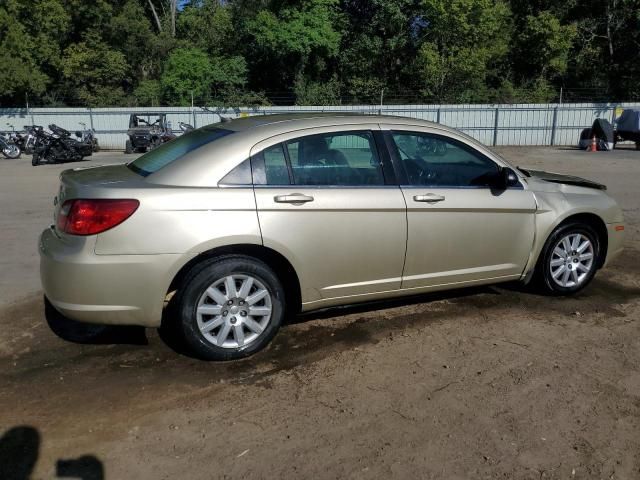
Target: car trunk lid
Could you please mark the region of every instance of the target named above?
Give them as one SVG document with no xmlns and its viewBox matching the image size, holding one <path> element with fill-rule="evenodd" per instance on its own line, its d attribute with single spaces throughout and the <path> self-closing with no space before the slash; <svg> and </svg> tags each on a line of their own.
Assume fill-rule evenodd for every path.
<svg viewBox="0 0 640 480">
<path fill-rule="evenodd" d="M 117 165 L 96 166 L 76 168 L 63 171 L 60 175 L 60 183 L 58 191 L 54 199 L 54 216 L 53 220 L 55 225 L 61 207 L 65 201 L 76 198 L 118 198 L 117 190 L 133 187 L 141 187 L 144 183 L 144 179 L 132 171 L 124 164 Z"/>
</svg>

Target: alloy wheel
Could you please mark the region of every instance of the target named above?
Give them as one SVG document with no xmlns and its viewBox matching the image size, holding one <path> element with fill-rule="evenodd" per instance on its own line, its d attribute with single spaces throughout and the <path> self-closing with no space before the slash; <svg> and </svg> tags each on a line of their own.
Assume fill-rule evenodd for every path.
<svg viewBox="0 0 640 480">
<path fill-rule="evenodd" d="M 557 243 L 553 250 L 550 260 L 550 270 L 553 281 L 560 286 L 566 288 L 571 288 L 579 285 L 585 281 L 594 266 L 594 247 L 590 239 L 585 235 L 578 233 L 571 233 L 561 238 Z"/>
<path fill-rule="evenodd" d="M 263 283 L 253 276 L 242 274 L 232 274 L 219 279 L 210 285 L 200 297 L 196 308 L 197 324 L 200 332 L 207 341 L 218 347 L 230 349 L 244 348 L 257 340 L 267 327 L 271 319 L 273 309 L 271 295 Z"/>
</svg>

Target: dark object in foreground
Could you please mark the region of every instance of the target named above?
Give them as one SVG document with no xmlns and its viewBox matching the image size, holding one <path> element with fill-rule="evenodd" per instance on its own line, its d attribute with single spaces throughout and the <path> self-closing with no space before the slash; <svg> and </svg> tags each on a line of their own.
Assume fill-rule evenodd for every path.
<svg viewBox="0 0 640 480">
<path fill-rule="evenodd" d="M 137 326 L 110 325 L 85 323 L 76 321 L 68 318 L 57 311 L 46 297 L 44 297 L 45 311 L 45 316 L 47 323 L 54 334 L 62 339 L 73 343 L 84 344 L 113 344 L 146 345 L 148 342 L 144 328 Z"/>
<path fill-rule="evenodd" d="M 529 177 L 534 177 L 549 182 L 568 185 L 571 185 L 601 190 L 605 190 L 608 188 L 604 185 L 579 177 L 554 173 L 534 170 L 518 168 Z"/>
<path fill-rule="evenodd" d="M 616 122 L 617 126 L 616 135 L 618 141 L 625 140 L 635 142 L 636 146 L 636 149 L 640 150 L 640 109 L 625 109 L 617 120 Z"/>
<path fill-rule="evenodd" d="M 614 129 L 610 122 L 605 119 L 599 118 L 594 121 L 591 129 L 597 140 L 597 146 L 598 150 L 604 150 L 609 151 L 614 149 L 615 145 L 615 138 Z"/>
<path fill-rule="evenodd" d="M 586 128 L 581 131 L 578 147 L 582 150 L 586 150 L 590 148 L 595 136 L 597 151 L 612 151 L 615 147 L 616 137 L 613 126 L 605 119 L 597 118 L 594 122 L 591 128 Z"/>
<path fill-rule="evenodd" d="M 125 145 L 125 153 L 144 152 L 155 148 L 166 142 L 176 138 L 169 126 L 164 113 L 138 113 L 130 115 L 129 123 L 128 138 Z"/>
<path fill-rule="evenodd" d="M 32 165 L 64 163 L 81 161 L 86 157 L 92 155 L 93 149 L 93 142 L 88 143 L 77 140 L 72 137 L 70 132 L 54 124 L 48 126 L 51 133 L 46 132 L 40 127 L 36 127 L 35 132 L 36 138 L 32 160 Z"/>
</svg>

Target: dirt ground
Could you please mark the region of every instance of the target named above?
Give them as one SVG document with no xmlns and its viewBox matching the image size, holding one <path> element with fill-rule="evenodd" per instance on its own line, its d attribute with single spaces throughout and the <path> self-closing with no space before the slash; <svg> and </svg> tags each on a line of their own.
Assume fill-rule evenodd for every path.
<svg viewBox="0 0 640 480">
<path fill-rule="evenodd" d="M 30 167 L 28 159 L 0 162 L 0 478 L 41 478 L 71 477 L 89 479 L 335 478 L 544 479 L 640 479 L 640 245 L 640 153 L 628 148 L 608 153 L 591 154 L 570 149 L 532 148 L 503 148 L 499 150 L 515 164 L 580 175 L 605 184 L 624 209 L 627 223 L 626 251 L 584 291 L 574 298 L 546 298 L 509 286 L 468 289 L 394 302 L 331 310 L 308 315 L 283 328 L 269 349 L 247 360 L 225 364 L 200 362 L 172 351 L 153 330 L 132 332 L 105 345 L 76 345 L 55 338 L 44 321 L 38 276 L 37 235 L 50 222 L 59 166 Z M 98 154 L 91 163 L 123 161 L 122 155 Z"/>
</svg>

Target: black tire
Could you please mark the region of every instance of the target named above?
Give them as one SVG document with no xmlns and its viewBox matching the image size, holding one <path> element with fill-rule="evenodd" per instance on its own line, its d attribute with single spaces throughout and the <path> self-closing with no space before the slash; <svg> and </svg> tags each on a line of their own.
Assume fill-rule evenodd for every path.
<svg viewBox="0 0 640 480">
<path fill-rule="evenodd" d="M 539 257 L 534 276 L 534 284 L 544 293 L 552 295 L 568 295 L 576 293 L 585 288 L 592 280 L 601 263 L 600 258 L 601 253 L 600 240 L 598 234 L 589 224 L 574 222 L 558 226 L 547 239 Z M 551 274 L 551 259 L 554 249 L 560 240 L 567 235 L 578 233 L 587 237 L 592 244 L 594 252 L 593 257 L 593 264 L 586 276 L 579 284 L 569 287 L 562 286 L 555 282 Z"/>
<path fill-rule="evenodd" d="M 131 140 L 126 140 L 125 147 L 125 154 L 130 154 L 134 152 L 134 151 Z"/>
<path fill-rule="evenodd" d="M 162 145 L 162 141 L 161 139 L 156 137 L 152 139 L 150 144 L 148 150 L 153 150 L 157 148 L 161 145 Z"/>
<path fill-rule="evenodd" d="M 45 296 L 44 298 L 45 308 L 45 318 L 51 330 L 59 337 L 67 341 L 75 343 L 99 343 L 101 339 L 110 333 L 112 327 L 107 325 L 91 324 L 79 322 L 68 318 L 58 311 Z"/>
<path fill-rule="evenodd" d="M 40 155 L 36 152 L 34 152 L 32 158 L 32 166 L 38 166 L 40 163 Z"/>
<path fill-rule="evenodd" d="M 263 262 L 251 257 L 239 255 L 229 255 L 205 261 L 197 265 L 187 274 L 181 287 L 176 295 L 171 321 L 183 338 L 184 344 L 189 352 L 199 358 L 206 360 L 231 360 L 250 356 L 267 346 L 279 329 L 284 317 L 285 312 L 284 291 L 280 281 L 272 270 Z M 218 346 L 207 340 L 198 327 L 196 311 L 199 299 L 208 287 L 218 280 L 232 274 L 237 275 L 250 275 L 263 284 L 270 295 L 272 312 L 269 322 L 257 338 L 244 347 L 226 348 Z"/>
</svg>

